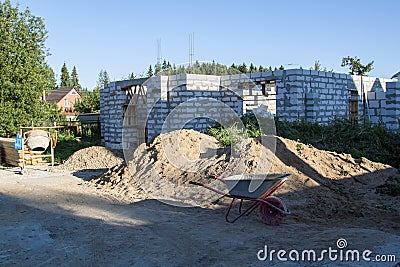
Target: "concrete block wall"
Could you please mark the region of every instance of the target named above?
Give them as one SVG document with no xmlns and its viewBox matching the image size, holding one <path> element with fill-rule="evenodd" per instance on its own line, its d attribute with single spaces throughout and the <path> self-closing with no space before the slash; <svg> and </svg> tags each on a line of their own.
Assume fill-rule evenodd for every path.
<svg viewBox="0 0 400 267">
<path fill-rule="evenodd" d="M 212 113 L 214 119 L 218 121 L 230 120 L 231 109 L 239 116 L 262 105 L 267 106 L 267 111 L 283 120 L 294 121 L 301 119 L 312 122 L 327 123 L 336 118 L 349 118 L 349 107 L 350 91 L 358 91 L 357 97 L 359 101 L 359 117 L 363 117 L 363 106 L 361 95 L 361 77 L 338 73 L 298 69 L 221 76 L 184 74 L 169 76 L 155 76 L 145 81 L 143 85 L 146 89 L 147 102 L 137 107 L 139 127 L 126 127 L 122 130 L 124 115 L 122 111 L 127 98 L 126 93 L 120 89 L 130 85 L 131 81 L 122 81 L 109 83 L 101 91 L 101 120 L 102 142 L 109 148 L 121 149 L 123 138 L 125 147 L 135 147 L 145 141 L 150 141 L 162 132 L 163 125 L 167 125 L 170 130 L 184 128 L 189 128 L 203 131 L 209 127 L 214 121 L 207 117 Z M 370 77 L 362 77 L 362 82 L 366 96 L 368 117 L 375 123 L 382 122 L 391 129 L 399 129 L 400 95 L 400 83 L 389 80 Z M 260 84 L 275 81 L 275 87 L 263 94 Z M 225 107 L 218 107 L 217 102 L 226 103 Z M 145 139 L 145 127 L 147 123 L 148 139 Z M 173 110 L 178 107 L 179 112 Z"/>
<path fill-rule="evenodd" d="M 106 85 L 100 92 L 100 110 L 101 132 L 101 140 L 103 144 L 107 147 L 113 149 L 122 149 L 122 108 L 126 98 L 126 96 L 124 92 L 120 90 L 120 86 L 118 82 L 113 82 Z"/>
<path fill-rule="evenodd" d="M 181 74 L 167 77 L 165 76 L 151 78 L 147 84 L 149 98 L 148 141 L 151 141 L 163 131 L 168 131 L 183 128 L 188 128 L 200 131 L 204 131 L 216 121 L 222 122 L 230 119 L 231 110 L 237 114 L 242 114 L 242 102 L 239 95 L 220 86 L 220 76 L 203 75 Z M 222 101 L 226 106 L 219 106 Z M 165 94 L 161 98 L 160 94 Z M 156 88 L 162 88 L 160 91 Z"/>
<path fill-rule="evenodd" d="M 360 97 L 359 106 L 359 114 L 361 118 L 364 114 L 364 109 L 362 100 L 361 85 L 361 80 L 364 89 L 367 107 L 367 111 L 366 116 L 371 122 L 376 123 L 383 123 L 383 118 L 386 113 L 386 84 L 393 81 L 390 79 L 378 78 L 352 75 L 351 77 Z"/>
<path fill-rule="evenodd" d="M 100 90 L 100 110 L 101 132 L 101 141 L 107 148 L 114 149 L 122 149 L 124 142 L 125 148 L 129 148 L 129 142 L 136 146 L 144 140 L 142 131 L 138 131 L 138 129 L 134 127 L 123 127 L 124 123 L 124 106 L 127 100 L 127 93 L 121 89 L 132 84 L 132 80 L 126 80 L 124 81 L 111 82 L 111 83 L 105 85 L 103 89 Z M 139 107 L 137 114 L 145 114 L 147 108 Z M 139 123 L 145 121 L 144 116 L 140 115 L 137 119 Z M 144 108 L 144 111 L 141 110 Z"/>
<path fill-rule="evenodd" d="M 349 101 L 350 95 L 349 90 L 354 90 L 358 92 L 358 100 L 359 107 L 358 112 L 360 119 L 363 115 L 363 104 L 361 96 L 361 77 L 338 73 L 298 69 L 282 70 L 279 81 L 279 75 L 275 75 L 277 82 L 277 102 L 276 100 L 277 111 L 276 116 L 284 120 L 293 121 L 304 119 L 311 122 L 326 123 L 336 118 L 343 118 L 347 119 L 349 115 Z M 387 79 L 380 79 L 372 77 L 362 77 L 362 82 L 367 99 L 368 115 L 373 122 L 377 122 L 380 116 L 385 115 L 385 98 L 386 82 L 391 81 Z"/>
<path fill-rule="evenodd" d="M 400 120 L 400 82 L 388 82 L 386 85 L 386 112 L 384 116 L 383 117 L 383 121 L 386 126 L 390 129 L 399 129 L 400 125 L 399 126 Z"/>
<path fill-rule="evenodd" d="M 267 95 L 263 95 L 261 86 L 260 82 L 263 82 L 267 80 L 275 80 L 275 78 L 281 74 L 274 72 L 261 72 L 257 73 L 228 75 L 226 75 L 221 77 L 221 86 L 229 90 L 233 91 L 243 99 L 243 105 L 242 109 L 244 113 L 249 112 L 258 107 L 262 105 L 266 106 L 268 112 L 274 115 L 276 114 L 276 90 L 267 91 Z"/>
<path fill-rule="evenodd" d="M 347 90 L 349 75 L 336 73 L 298 69 L 292 69 L 290 70 L 283 70 L 275 74 L 272 78 L 276 79 L 277 90 L 276 99 L 276 116 L 283 120 L 294 121 L 302 119 L 313 122 L 326 123 L 335 118 L 347 116 L 348 112 L 348 90 Z"/>
</svg>

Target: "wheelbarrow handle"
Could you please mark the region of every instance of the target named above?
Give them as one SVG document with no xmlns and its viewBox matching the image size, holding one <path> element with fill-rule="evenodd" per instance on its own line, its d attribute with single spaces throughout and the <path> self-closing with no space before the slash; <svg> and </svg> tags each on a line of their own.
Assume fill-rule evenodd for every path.
<svg viewBox="0 0 400 267">
<path fill-rule="evenodd" d="M 189 184 L 200 186 L 212 191 L 224 196 L 226 196 L 226 194 L 224 192 L 217 189 L 211 187 L 205 184 L 198 182 L 193 181 L 189 181 Z"/>
<path fill-rule="evenodd" d="M 223 179 L 216 175 L 211 175 L 211 177 L 212 177 L 225 184 L 227 183 L 223 180 Z"/>
</svg>

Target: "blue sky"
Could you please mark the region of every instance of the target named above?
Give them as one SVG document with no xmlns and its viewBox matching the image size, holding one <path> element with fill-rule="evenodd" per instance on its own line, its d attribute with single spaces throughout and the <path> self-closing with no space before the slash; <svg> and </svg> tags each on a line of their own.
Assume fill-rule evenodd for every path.
<svg viewBox="0 0 400 267">
<path fill-rule="evenodd" d="M 136 74 L 145 73 L 150 64 L 155 65 L 157 58 L 157 39 L 161 39 L 162 57 L 174 64 L 188 62 L 189 55 L 189 34 L 195 33 L 195 52 L 194 59 L 201 61 L 216 61 L 224 64 L 241 63 L 269 66 L 278 66 L 282 64 L 287 68 L 295 66 L 311 67 L 315 60 L 319 60 L 323 67 L 340 72 L 348 72 L 347 68 L 339 67 L 343 56 L 358 56 L 364 64 L 375 60 L 374 69 L 369 75 L 388 78 L 400 70 L 400 1 L 346 1 L 342 0 L 328 1 L 279 1 L 210 1 L 206 0 L 198 1 L 135 1 L 121 0 L 109 1 L 73 0 L 65 1 L 43 0 L 12 0 L 12 4 L 19 3 L 21 9 L 29 7 L 33 14 L 43 18 L 48 32 L 47 46 L 52 54 L 47 60 L 58 76 L 64 61 L 70 70 L 76 65 L 82 86 L 91 89 L 95 87 L 99 72 L 103 69 L 107 70 L 111 79 L 118 80 L 132 72 Z"/>
</svg>

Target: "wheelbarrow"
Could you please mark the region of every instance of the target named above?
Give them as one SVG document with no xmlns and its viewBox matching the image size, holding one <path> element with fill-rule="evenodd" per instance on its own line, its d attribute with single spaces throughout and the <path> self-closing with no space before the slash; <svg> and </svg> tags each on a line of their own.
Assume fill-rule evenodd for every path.
<svg viewBox="0 0 400 267">
<path fill-rule="evenodd" d="M 271 195 L 284 183 L 291 174 L 244 174 L 240 175 L 236 175 L 224 178 L 213 177 L 225 184 L 229 190 L 229 194 L 199 182 L 190 181 L 189 184 L 200 186 L 222 195 L 222 197 L 227 197 L 232 199 L 225 216 L 226 221 L 230 223 L 234 223 L 240 218 L 248 215 L 258 208 L 259 216 L 264 223 L 270 225 L 278 225 L 286 215 L 290 215 L 290 212 L 284 203 L 280 198 Z M 238 215 L 234 216 L 230 216 L 231 211 L 237 199 L 240 201 L 238 208 Z M 243 204 L 244 200 L 250 202 L 250 204 L 243 212 Z M 252 187 L 251 183 L 258 185 L 254 190 L 250 190 Z"/>
</svg>

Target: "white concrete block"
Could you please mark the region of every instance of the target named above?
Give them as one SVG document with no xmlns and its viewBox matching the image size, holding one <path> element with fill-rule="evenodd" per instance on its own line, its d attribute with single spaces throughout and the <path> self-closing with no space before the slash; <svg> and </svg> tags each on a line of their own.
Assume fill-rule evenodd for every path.
<svg viewBox="0 0 400 267">
<path fill-rule="evenodd" d="M 379 101 L 369 101 L 369 108 L 379 108 L 380 104 L 379 106 Z"/>
<path fill-rule="evenodd" d="M 301 69 L 290 69 L 286 70 L 286 75 L 299 75 L 299 76 L 303 75 L 303 70 Z"/>
<path fill-rule="evenodd" d="M 367 99 L 370 100 L 375 100 L 376 98 L 376 93 L 374 92 L 367 92 Z"/>
<path fill-rule="evenodd" d="M 378 100 L 382 100 L 386 99 L 386 93 L 384 92 L 376 92 L 376 99 Z"/>
</svg>

